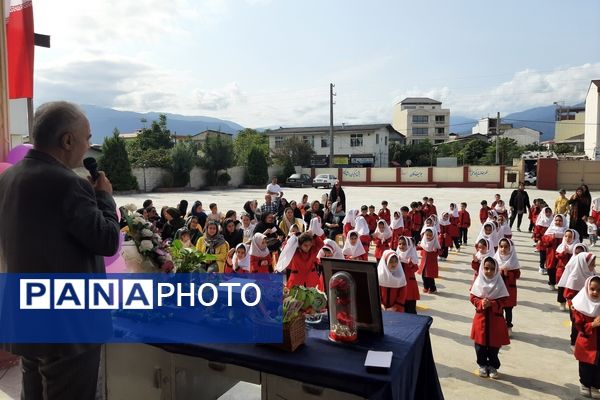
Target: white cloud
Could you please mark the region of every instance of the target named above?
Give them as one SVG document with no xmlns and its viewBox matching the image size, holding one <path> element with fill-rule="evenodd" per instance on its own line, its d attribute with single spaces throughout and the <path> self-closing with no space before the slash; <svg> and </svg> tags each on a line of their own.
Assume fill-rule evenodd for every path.
<svg viewBox="0 0 600 400">
<path fill-rule="evenodd" d="M 193 96 L 196 100 L 197 109 L 204 110 L 214 111 L 227 109 L 233 104 L 245 102 L 245 96 L 240 89 L 237 83 L 231 82 L 221 89 L 211 90 L 195 89 L 193 92 Z"/>
</svg>

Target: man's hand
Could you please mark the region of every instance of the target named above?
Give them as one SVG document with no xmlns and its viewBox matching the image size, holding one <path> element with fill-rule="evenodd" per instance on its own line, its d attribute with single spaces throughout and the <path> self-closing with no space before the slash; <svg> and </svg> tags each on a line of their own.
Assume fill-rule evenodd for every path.
<svg viewBox="0 0 600 400">
<path fill-rule="evenodd" d="M 111 182 L 110 182 L 103 171 L 99 171 L 97 180 L 95 182 L 91 180 L 91 177 L 87 179 L 89 179 L 95 191 L 101 191 L 106 192 L 112 195 L 113 194 L 113 190 Z"/>
</svg>

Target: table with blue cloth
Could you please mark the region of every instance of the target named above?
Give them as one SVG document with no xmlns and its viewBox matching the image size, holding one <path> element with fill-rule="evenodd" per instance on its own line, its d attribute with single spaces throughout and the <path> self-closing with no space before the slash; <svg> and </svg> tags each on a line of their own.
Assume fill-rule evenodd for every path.
<svg viewBox="0 0 600 400">
<path fill-rule="evenodd" d="M 318 325 L 308 327 L 308 332 L 305 344 L 293 353 L 286 352 L 266 345 L 196 344 L 157 344 L 153 345 L 172 353 L 202 358 L 215 362 L 231 364 L 318 386 L 352 394 L 369 399 L 443 399 L 442 393 L 433 357 L 429 334 L 429 328 L 432 322 L 431 317 L 384 311 L 383 316 L 385 336 L 378 336 L 360 333 L 358 342 L 354 344 L 339 344 L 328 340 L 328 324 L 324 322 Z M 367 371 L 364 364 L 368 350 L 394 352 L 390 370 L 380 373 Z"/>
</svg>

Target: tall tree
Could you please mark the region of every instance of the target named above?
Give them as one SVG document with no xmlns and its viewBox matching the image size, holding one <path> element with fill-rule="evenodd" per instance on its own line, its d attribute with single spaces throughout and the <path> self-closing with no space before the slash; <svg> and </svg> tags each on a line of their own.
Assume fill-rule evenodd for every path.
<svg viewBox="0 0 600 400">
<path fill-rule="evenodd" d="M 315 153 L 311 145 L 299 137 L 293 136 L 284 140 L 282 144 L 272 151 L 272 157 L 275 162 L 280 165 L 285 165 L 287 159 L 289 158 L 294 166 L 309 166 L 311 158 Z"/>
<path fill-rule="evenodd" d="M 254 146 L 250 148 L 248 156 L 248 162 L 246 172 L 246 182 L 250 185 L 263 185 L 267 183 L 268 179 L 268 165 L 265 157 L 261 148 L 257 146 Z"/>
<path fill-rule="evenodd" d="M 167 127 L 167 118 L 165 114 L 160 114 L 158 121 L 153 121 L 150 128 L 143 128 L 137 138 L 139 142 L 139 147 L 143 150 L 163 148 L 168 149 L 172 148 L 174 144 L 170 131 Z"/>
<path fill-rule="evenodd" d="M 197 147 L 193 142 L 187 141 L 179 141 L 171 150 L 171 159 L 172 163 L 171 167 L 173 172 L 174 184 L 177 187 L 182 187 L 187 185 L 190 180 L 190 173 L 197 161 Z"/>
<path fill-rule="evenodd" d="M 231 167 L 233 164 L 234 155 L 233 150 L 233 142 L 228 139 L 222 139 L 220 135 L 216 136 L 208 136 L 205 143 L 200 150 L 200 156 L 199 165 L 208 170 L 207 179 L 208 177 L 209 184 L 214 185 L 217 183 L 218 174 L 220 170 L 224 170 Z"/>
<path fill-rule="evenodd" d="M 126 147 L 125 141 L 119 135 L 119 130 L 115 128 L 111 137 L 105 137 L 102 148 L 102 155 L 99 160 L 99 168 L 104 171 L 111 182 L 115 190 L 134 190 L 138 188 L 138 184 L 136 179 L 133 175 Z"/>
<path fill-rule="evenodd" d="M 258 148 L 262 153 L 267 162 L 270 163 L 269 144 L 267 136 L 253 129 L 246 128 L 246 129 L 240 131 L 234 140 L 233 144 L 234 148 L 235 164 L 241 166 L 248 166 L 248 157 L 251 149 L 254 147 Z"/>
</svg>

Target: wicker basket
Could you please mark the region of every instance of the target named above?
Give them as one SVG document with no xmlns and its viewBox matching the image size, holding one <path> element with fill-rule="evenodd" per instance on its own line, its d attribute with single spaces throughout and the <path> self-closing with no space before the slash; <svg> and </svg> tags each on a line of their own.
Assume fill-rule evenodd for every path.
<svg viewBox="0 0 600 400">
<path fill-rule="evenodd" d="M 295 351 L 300 346 L 305 343 L 306 333 L 305 321 L 303 316 L 301 316 L 283 325 L 283 343 L 278 345 L 274 345 L 275 347 L 291 352 Z"/>
</svg>

